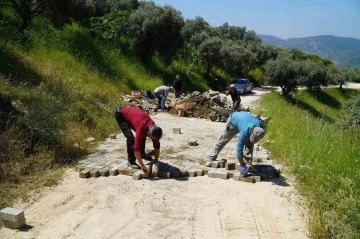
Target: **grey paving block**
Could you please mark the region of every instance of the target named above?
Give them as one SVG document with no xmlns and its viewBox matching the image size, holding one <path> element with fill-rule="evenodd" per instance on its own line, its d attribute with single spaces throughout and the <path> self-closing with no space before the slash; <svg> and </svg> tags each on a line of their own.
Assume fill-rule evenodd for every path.
<svg viewBox="0 0 360 239">
<path fill-rule="evenodd" d="M 15 229 L 19 228 L 25 225 L 26 224 L 26 220 L 27 219 L 23 218 L 15 222 L 4 220 L 2 220 L 3 223 L 6 228 Z"/>
<path fill-rule="evenodd" d="M 173 134 L 181 134 L 181 128 L 173 128 Z"/>
<path fill-rule="evenodd" d="M 238 181 L 240 181 L 240 176 L 241 178 L 240 173 L 238 170 L 237 172 L 235 172 L 233 176 L 233 180 Z"/>
<path fill-rule="evenodd" d="M 211 168 L 209 167 L 204 167 L 203 170 L 204 175 L 208 175 L 208 171 L 209 172 Z"/>
<path fill-rule="evenodd" d="M 236 171 L 234 170 L 228 170 L 227 172 L 228 178 L 233 178 L 234 175 Z"/>
<path fill-rule="evenodd" d="M 135 180 L 141 180 L 143 175 L 144 174 L 142 170 L 140 170 L 136 171 L 132 176 L 132 179 Z"/>
<path fill-rule="evenodd" d="M 9 226 L 4 225 L 9 228 L 16 228 L 20 227 L 25 224 L 25 218 L 24 212 L 23 210 L 14 208 L 6 207 L 0 211 L 0 218 L 4 223 L 10 223 L 6 225 L 11 225 Z M 21 223 L 23 223 L 24 221 L 24 224 Z"/>
<path fill-rule="evenodd" d="M 190 169 L 189 171 L 188 169 L 189 176 L 192 177 L 196 177 L 197 176 L 196 173 L 195 169 Z"/>
<path fill-rule="evenodd" d="M 99 175 L 104 177 L 105 175 L 105 177 L 108 176 L 109 176 L 109 172 L 110 168 L 108 167 L 104 167 L 106 168 L 100 169 L 99 173 L 101 174 Z"/>
<path fill-rule="evenodd" d="M 198 168 L 196 169 L 195 170 L 196 176 L 203 176 L 204 174 L 203 169 L 199 168 Z"/>
<path fill-rule="evenodd" d="M 99 177 L 100 176 L 99 169 L 97 168 L 93 169 L 90 171 L 90 176 L 93 177 Z"/>
<path fill-rule="evenodd" d="M 221 168 L 225 168 L 225 165 L 227 161 L 227 159 L 223 159 L 219 161 L 219 167 Z"/>
<path fill-rule="evenodd" d="M 109 170 L 109 174 L 112 176 L 114 176 L 118 175 L 118 167 L 120 166 L 117 165 L 115 166 L 114 166 Z"/>
<path fill-rule="evenodd" d="M 215 168 L 211 168 L 208 172 L 208 177 L 213 178 L 214 178 L 214 173 L 215 175 L 216 169 Z"/>
<path fill-rule="evenodd" d="M 180 176 L 184 177 L 188 177 L 189 175 L 188 171 L 184 169 L 180 169 Z"/>
<path fill-rule="evenodd" d="M 222 168 L 218 168 L 218 170 L 217 168 L 214 174 L 214 178 L 228 179 L 227 178 L 227 172 L 226 170 Z"/>
<path fill-rule="evenodd" d="M 257 177 L 255 176 L 244 177 L 240 176 L 240 180 L 244 182 L 255 183 L 256 182 L 254 177 Z"/>
<path fill-rule="evenodd" d="M 213 161 L 211 165 L 212 168 L 219 168 L 219 161 Z"/>
<path fill-rule="evenodd" d="M 93 169 L 91 168 L 86 168 L 80 172 L 79 175 L 80 178 L 88 178 L 90 175 L 90 171 Z"/>
<path fill-rule="evenodd" d="M 235 162 L 227 162 L 225 165 L 225 169 L 230 170 L 234 170 L 235 168 Z"/>
<path fill-rule="evenodd" d="M 134 170 L 130 167 L 121 167 L 118 171 L 120 172 L 118 173 L 123 175 L 130 176 L 134 173 L 133 172 L 132 170 Z"/>
</svg>

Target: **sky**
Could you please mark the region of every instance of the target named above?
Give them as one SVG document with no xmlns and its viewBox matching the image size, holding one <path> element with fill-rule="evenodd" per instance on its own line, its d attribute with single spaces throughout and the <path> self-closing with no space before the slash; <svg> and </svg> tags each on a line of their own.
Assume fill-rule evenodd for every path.
<svg viewBox="0 0 360 239">
<path fill-rule="evenodd" d="M 170 5 L 181 12 L 185 19 L 193 19 L 197 16 L 201 17 L 205 20 L 212 26 L 219 26 L 226 22 L 231 26 L 244 26 L 249 30 L 253 30 L 259 34 L 264 34 L 276 36 L 285 39 L 292 37 L 303 37 L 319 35 L 331 35 L 345 37 L 351 37 L 360 39 L 360 0 L 152 0 L 159 6 Z"/>
</svg>

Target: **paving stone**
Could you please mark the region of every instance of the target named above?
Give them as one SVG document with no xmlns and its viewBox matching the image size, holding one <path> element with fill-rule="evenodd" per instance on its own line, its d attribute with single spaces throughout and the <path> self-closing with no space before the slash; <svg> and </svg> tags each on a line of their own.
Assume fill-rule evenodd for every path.
<svg viewBox="0 0 360 239">
<path fill-rule="evenodd" d="M 80 172 L 79 175 L 80 178 L 88 178 L 90 175 L 90 171 L 93 169 L 91 168 L 86 168 Z"/>
<path fill-rule="evenodd" d="M 173 134 L 181 134 L 181 128 L 173 128 Z"/>
<path fill-rule="evenodd" d="M 254 178 L 255 182 L 260 182 L 261 181 L 261 177 L 259 176 L 250 176 Z"/>
<path fill-rule="evenodd" d="M 143 175 L 144 174 L 142 170 L 138 170 L 132 175 L 132 179 L 135 180 L 141 180 Z"/>
<path fill-rule="evenodd" d="M 228 170 L 227 173 L 228 174 L 228 178 L 233 178 L 234 175 L 236 171 L 234 170 Z"/>
<path fill-rule="evenodd" d="M 214 178 L 214 173 L 215 175 L 216 169 L 215 168 L 211 168 L 208 172 L 208 177 L 213 178 Z"/>
<path fill-rule="evenodd" d="M 235 168 L 235 162 L 226 162 L 225 167 L 225 169 L 230 170 L 234 170 Z"/>
<path fill-rule="evenodd" d="M 90 172 L 90 176 L 93 177 L 99 177 L 100 176 L 99 169 L 95 168 L 96 169 L 92 169 Z"/>
<path fill-rule="evenodd" d="M 190 169 L 189 171 L 188 169 L 189 176 L 192 177 L 196 177 L 197 176 L 196 173 L 195 169 Z"/>
<path fill-rule="evenodd" d="M 100 172 L 100 176 L 109 176 L 109 172 L 110 168 L 108 167 L 104 167 L 106 168 L 100 169 L 99 174 Z"/>
<path fill-rule="evenodd" d="M 238 170 L 240 170 L 240 163 L 236 163 L 235 165 L 235 169 Z"/>
<path fill-rule="evenodd" d="M 185 166 L 189 164 L 190 161 L 188 160 L 184 161 L 180 164 L 184 166 Z"/>
<path fill-rule="evenodd" d="M 189 164 L 185 166 L 184 170 L 188 171 L 189 170 L 195 165 Z"/>
<path fill-rule="evenodd" d="M 219 161 L 219 167 L 221 168 L 225 168 L 225 165 L 227 161 L 227 159 L 223 159 Z"/>
<path fill-rule="evenodd" d="M 227 171 L 226 173 L 225 169 L 221 168 L 217 168 L 214 174 L 214 178 L 228 179 L 227 178 Z"/>
<path fill-rule="evenodd" d="M 109 171 L 109 173 L 111 176 L 115 176 L 118 175 L 118 169 L 120 166 L 121 165 L 117 165 L 113 166 Z"/>
<path fill-rule="evenodd" d="M 213 161 L 211 165 L 212 168 L 219 168 L 219 161 Z"/>
<path fill-rule="evenodd" d="M 203 169 L 199 168 L 197 169 L 195 169 L 196 176 L 203 176 L 204 174 Z"/>
<path fill-rule="evenodd" d="M 184 177 L 188 177 L 189 175 L 188 171 L 184 169 L 180 169 L 180 176 Z"/>
<path fill-rule="evenodd" d="M 244 177 L 240 176 L 240 180 L 244 182 L 255 183 L 256 182 L 254 178 L 254 176 Z"/>
<path fill-rule="evenodd" d="M 241 178 L 240 173 L 238 170 L 237 172 L 235 172 L 233 176 L 233 180 L 238 181 L 240 181 L 240 176 Z"/>
<path fill-rule="evenodd" d="M 203 170 L 204 175 L 208 175 L 208 173 L 211 168 L 212 167 L 204 167 Z"/>
<path fill-rule="evenodd" d="M 130 176 L 133 174 L 132 168 L 130 167 L 121 167 L 119 170 L 118 168 L 119 174 Z"/>
<path fill-rule="evenodd" d="M 0 211 L 0 218 L 2 221 L 5 227 L 8 228 L 14 229 L 19 228 L 25 225 L 26 223 L 24 212 L 23 210 L 7 207 Z"/>
</svg>

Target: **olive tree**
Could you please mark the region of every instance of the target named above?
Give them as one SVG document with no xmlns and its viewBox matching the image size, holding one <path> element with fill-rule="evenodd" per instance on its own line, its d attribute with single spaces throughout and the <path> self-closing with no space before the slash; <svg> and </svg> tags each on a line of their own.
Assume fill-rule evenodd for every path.
<svg viewBox="0 0 360 239">
<path fill-rule="evenodd" d="M 206 65 L 206 76 L 208 80 L 210 77 L 210 72 L 213 67 L 219 65 L 220 63 L 220 50 L 222 46 L 222 41 L 221 39 L 217 37 L 212 37 L 214 38 L 209 38 L 200 44 L 198 51 L 199 51 L 200 57 L 205 63 Z"/>
<path fill-rule="evenodd" d="M 225 70 L 231 74 L 240 76 L 241 75 L 247 75 L 250 70 L 254 68 L 257 62 L 257 58 L 256 53 L 250 50 L 243 44 L 234 41 L 228 40 L 222 46 L 220 50 L 220 56 Z"/>
<path fill-rule="evenodd" d="M 130 15 L 129 27 L 129 35 L 134 39 L 135 48 L 143 59 L 153 55 L 156 51 L 165 63 L 170 63 L 172 58 L 183 45 L 183 41 L 181 35 L 181 30 L 184 25 L 184 20 L 181 13 L 172 7 L 170 6 L 161 7 L 152 2 L 141 2 L 139 7 Z"/>
<path fill-rule="evenodd" d="M 195 36 L 193 35 L 198 35 L 202 33 L 205 34 L 205 33 L 208 34 L 210 29 L 210 27 L 209 23 L 205 21 L 202 17 L 198 16 L 194 18 L 196 19 L 187 19 L 185 22 L 181 32 L 182 32 L 182 36 L 183 36 L 186 42 L 191 42 L 191 39 Z"/>
<path fill-rule="evenodd" d="M 327 86 L 330 81 L 327 72 L 327 70 L 324 64 L 312 61 L 313 60 L 307 60 L 302 62 L 301 61 L 300 70 L 298 74 L 299 84 L 304 86 L 308 88 L 310 90 L 316 90 L 321 88 L 321 86 Z"/>
<path fill-rule="evenodd" d="M 299 61 L 293 60 L 288 56 L 284 56 L 279 57 L 275 60 L 269 60 L 265 65 L 265 76 L 269 84 L 273 86 L 279 86 L 282 90 L 283 95 L 286 95 L 296 90 L 298 84 L 298 80 L 301 64 Z"/>
</svg>

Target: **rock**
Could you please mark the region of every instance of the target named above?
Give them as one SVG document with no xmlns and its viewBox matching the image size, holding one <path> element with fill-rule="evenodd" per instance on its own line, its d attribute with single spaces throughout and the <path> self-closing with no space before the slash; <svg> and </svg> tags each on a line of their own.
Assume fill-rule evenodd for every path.
<svg viewBox="0 0 360 239">
<path fill-rule="evenodd" d="M 96 139 L 94 137 L 90 137 L 86 139 L 85 138 L 85 142 L 94 142 Z"/>
<path fill-rule="evenodd" d="M 111 139 L 116 139 L 116 134 L 112 134 L 108 137 Z"/>
</svg>

